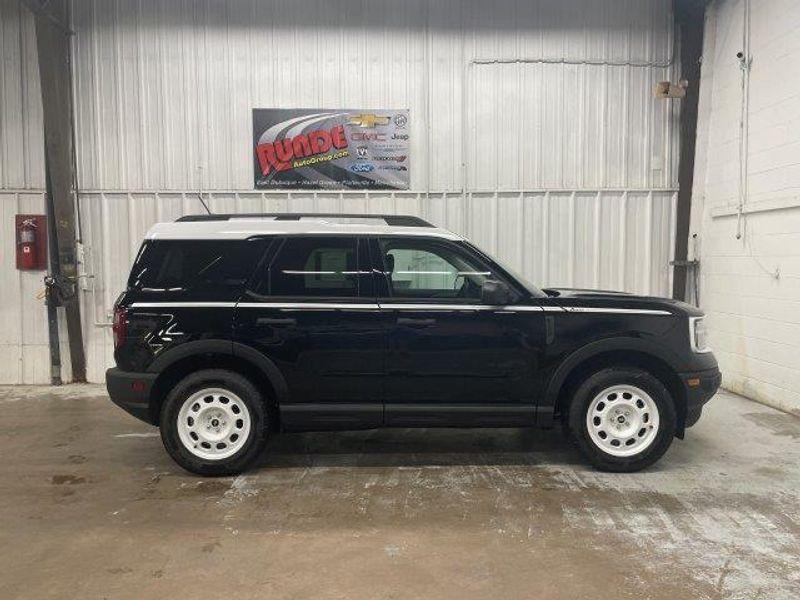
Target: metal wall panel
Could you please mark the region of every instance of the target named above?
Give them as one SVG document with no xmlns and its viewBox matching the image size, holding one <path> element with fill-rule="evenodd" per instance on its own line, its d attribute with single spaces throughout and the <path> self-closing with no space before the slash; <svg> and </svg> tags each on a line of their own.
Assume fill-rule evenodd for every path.
<svg viewBox="0 0 800 600">
<path fill-rule="evenodd" d="M 44 183 L 42 112 L 33 16 L 16 0 L 0 0 L 0 189 L 43 189 Z"/>
<path fill-rule="evenodd" d="M 14 215 L 22 213 L 42 214 L 44 210 L 44 195 L 38 191 L 20 190 L 12 191 L 0 189 L 0 300 L 0 384 L 31 383 L 50 383 L 50 361 L 47 325 L 47 313 L 43 297 L 43 271 L 20 271 L 16 269 Z M 70 377 L 68 345 L 64 343 L 61 348 L 62 352 L 63 377 L 68 381 Z M 67 340 L 63 314 L 60 314 L 61 340 Z"/>
<path fill-rule="evenodd" d="M 142 237 L 152 223 L 202 209 L 194 194 L 199 190 L 210 194 L 214 211 L 398 212 L 417 214 L 466 235 L 542 285 L 571 285 L 668 294 L 676 186 L 678 103 L 653 99 L 653 83 L 676 78 L 669 0 L 499 0 L 493 3 L 451 0 L 304 0 L 204 0 L 75 0 L 73 49 L 80 214 L 86 254 L 82 287 L 90 380 L 98 381 L 111 359 L 109 312 Z M 389 107 L 410 109 L 412 188 L 409 192 L 288 193 L 252 191 L 251 109 L 255 107 Z"/>
<path fill-rule="evenodd" d="M 35 194 L 4 193 L 0 191 L 0 217 L 2 221 L 0 240 L 0 301 L 0 354 L 3 358 L 0 362 L 0 381 L 16 383 L 26 381 L 29 375 L 36 379 L 35 374 L 31 373 L 39 361 L 31 356 L 36 354 L 37 342 L 44 341 L 43 353 L 38 358 L 44 358 L 45 378 L 49 375 L 48 367 L 49 363 L 46 332 L 43 339 L 39 329 L 46 311 L 33 309 L 37 283 L 36 274 L 17 271 L 15 267 L 15 248 L 14 215 L 29 210 L 33 212 L 41 212 L 42 196 Z M 23 314 L 23 305 L 27 305 L 29 314 Z"/>
<path fill-rule="evenodd" d="M 412 190 L 461 192 L 465 185 L 472 191 L 603 188 L 632 189 L 669 188 L 675 184 L 677 103 L 654 99 L 652 85 L 675 75 L 670 6 L 669 0 L 537 0 L 460 1 L 244 0 L 223 2 L 95 1 L 75 2 L 75 69 L 78 117 L 79 180 L 84 190 L 252 189 L 251 108 L 256 107 L 339 107 L 410 108 L 411 116 Z"/>
<path fill-rule="evenodd" d="M 46 313 L 43 300 L 36 297 L 42 288 L 42 272 L 22 272 L 15 268 L 15 244 L 14 215 L 21 213 L 44 213 L 44 171 L 41 102 L 33 18 L 18 0 L 0 0 L 0 358 L 0 383 L 49 383 L 49 356 Z"/>
</svg>

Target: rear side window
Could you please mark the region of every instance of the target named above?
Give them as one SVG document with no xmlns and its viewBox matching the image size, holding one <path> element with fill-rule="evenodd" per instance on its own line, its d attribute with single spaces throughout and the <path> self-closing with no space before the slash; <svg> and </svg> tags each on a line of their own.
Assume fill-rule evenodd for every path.
<svg viewBox="0 0 800 600">
<path fill-rule="evenodd" d="M 359 272 L 358 244 L 356 238 L 346 237 L 297 237 L 287 238 L 272 261 L 270 267 L 256 283 L 254 291 L 261 296 L 350 298 L 359 296 L 360 275 L 371 276 L 371 272 Z"/>
<path fill-rule="evenodd" d="M 147 241 L 142 247 L 134 265 L 128 283 L 129 287 L 146 291 L 179 291 L 205 287 L 224 288 L 241 286 L 246 283 L 254 269 L 265 247 L 265 240 L 161 240 Z"/>
</svg>

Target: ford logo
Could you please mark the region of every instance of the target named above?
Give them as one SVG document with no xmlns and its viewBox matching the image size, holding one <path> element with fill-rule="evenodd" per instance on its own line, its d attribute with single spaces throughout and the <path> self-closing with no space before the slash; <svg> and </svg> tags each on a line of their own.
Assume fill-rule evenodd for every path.
<svg viewBox="0 0 800 600">
<path fill-rule="evenodd" d="M 367 163 L 363 163 L 359 164 L 354 164 L 350 166 L 350 171 L 357 173 L 363 173 L 370 172 L 374 170 L 374 165 Z"/>
</svg>

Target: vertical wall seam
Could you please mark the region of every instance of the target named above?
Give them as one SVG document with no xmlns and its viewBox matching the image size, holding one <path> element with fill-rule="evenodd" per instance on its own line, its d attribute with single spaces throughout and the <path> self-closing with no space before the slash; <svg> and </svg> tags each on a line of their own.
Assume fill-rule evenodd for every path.
<svg viewBox="0 0 800 600">
<path fill-rule="evenodd" d="M 6 84 L 5 80 L 7 75 L 4 62 L 2 65 L 2 71 L 0 71 L 0 188 L 8 188 L 12 187 L 13 183 L 9 181 L 5 166 L 8 164 L 6 147 L 8 143 L 7 137 L 9 136 L 4 125 L 5 116 L 9 111 L 5 104 L 5 90 Z M 4 22 L 0 20 L 0 49 L 5 48 L 5 33 Z M 7 8 L 0 4 L 0 10 Z M 17 3 L 18 11 L 21 4 Z M 10 17 L 9 22 L 12 22 Z M 17 20 L 19 24 L 19 17 Z"/>
<path fill-rule="evenodd" d="M 116 74 L 116 88 L 117 92 L 116 97 L 117 121 L 117 139 L 120 164 L 119 171 L 119 180 L 123 188 L 128 187 L 125 135 L 125 131 L 123 119 L 124 111 L 122 107 L 124 95 L 124 79 L 120 75 L 123 71 L 124 63 L 121 50 L 122 36 L 120 31 L 119 16 L 119 0 L 115 0 L 114 5 L 114 26 L 115 38 L 114 42 Z"/>
</svg>

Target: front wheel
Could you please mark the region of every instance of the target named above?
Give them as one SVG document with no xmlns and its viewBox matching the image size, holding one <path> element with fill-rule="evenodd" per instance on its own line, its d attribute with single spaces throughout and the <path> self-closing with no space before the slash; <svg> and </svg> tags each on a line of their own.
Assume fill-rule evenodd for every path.
<svg viewBox="0 0 800 600">
<path fill-rule="evenodd" d="M 263 399 L 259 391 L 248 379 L 237 373 L 219 369 L 209 369 L 192 373 L 179 382 L 170 392 L 162 407 L 160 423 L 162 441 L 170 456 L 187 471 L 202 475 L 227 475 L 241 473 L 263 449 L 266 442 L 266 412 Z"/>
<path fill-rule="evenodd" d="M 578 387 L 569 408 L 568 420 L 570 432 L 583 453 L 594 466 L 602 470 L 620 472 L 631 472 L 640 470 L 654 463 L 664 454 L 671 444 L 676 430 L 676 413 L 673 399 L 663 384 L 648 372 L 639 369 L 626 367 L 604 369 L 593 374 Z"/>
</svg>

